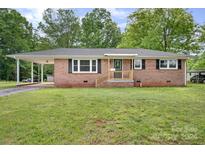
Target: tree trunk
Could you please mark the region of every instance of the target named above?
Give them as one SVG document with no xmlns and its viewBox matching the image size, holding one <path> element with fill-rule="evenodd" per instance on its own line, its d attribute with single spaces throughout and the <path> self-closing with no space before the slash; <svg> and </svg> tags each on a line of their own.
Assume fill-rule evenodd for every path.
<svg viewBox="0 0 205 154">
<path fill-rule="evenodd" d="M 164 50 L 166 53 L 167 49 L 167 37 L 166 28 L 164 28 L 163 31 L 163 37 L 164 41 L 163 39 L 164 45 Z"/>
</svg>

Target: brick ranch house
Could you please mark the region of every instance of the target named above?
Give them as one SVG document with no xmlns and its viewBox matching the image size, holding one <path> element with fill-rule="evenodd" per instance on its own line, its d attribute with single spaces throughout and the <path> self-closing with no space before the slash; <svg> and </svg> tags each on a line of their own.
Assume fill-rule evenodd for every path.
<svg viewBox="0 0 205 154">
<path fill-rule="evenodd" d="M 6 55 L 17 60 L 17 83 L 19 83 L 19 60 L 31 61 L 31 82 L 33 82 L 33 63 L 41 64 L 41 80 L 43 83 L 43 66 L 46 64 L 54 64 L 54 85 L 57 87 L 117 87 L 150 86 L 186 86 L 186 61 L 187 57 L 184 55 L 167 52 L 158 51 L 145 49 L 121 49 L 115 48 L 109 49 L 97 48 L 93 49 L 89 48 L 59 48 L 61 49 L 56 49 L 34 52 L 21 53 L 12 55 Z"/>
</svg>

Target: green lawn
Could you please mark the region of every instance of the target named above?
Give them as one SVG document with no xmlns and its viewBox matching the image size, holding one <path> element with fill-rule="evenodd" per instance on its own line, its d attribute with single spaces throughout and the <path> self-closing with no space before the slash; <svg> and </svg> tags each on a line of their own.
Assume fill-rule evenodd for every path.
<svg viewBox="0 0 205 154">
<path fill-rule="evenodd" d="M 16 81 L 0 81 L 0 91 L 2 89 L 11 88 L 16 86 Z"/>
<path fill-rule="evenodd" d="M 147 88 L 112 88 L 108 89 L 92 88 L 81 88 L 60 89 L 54 88 L 17 94 L 4 97 L 0 97 L 0 144 L 205 144 L 205 85 L 200 84 L 196 85 L 191 84 L 187 87 Z"/>
<path fill-rule="evenodd" d="M 0 81 L 0 90 L 9 88 L 13 88 L 16 87 L 16 83 L 17 85 L 16 81 Z M 18 84 L 24 85 L 31 84 L 28 82 L 21 82 Z"/>
</svg>

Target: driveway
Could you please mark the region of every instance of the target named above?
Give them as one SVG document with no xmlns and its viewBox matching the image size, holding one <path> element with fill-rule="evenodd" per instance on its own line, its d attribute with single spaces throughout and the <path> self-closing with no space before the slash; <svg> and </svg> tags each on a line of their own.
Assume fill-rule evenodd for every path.
<svg viewBox="0 0 205 154">
<path fill-rule="evenodd" d="M 0 96 L 8 96 L 9 95 L 18 93 L 23 92 L 37 90 L 41 88 L 37 87 L 28 87 L 25 86 L 21 87 L 11 88 L 0 90 Z"/>
</svg>

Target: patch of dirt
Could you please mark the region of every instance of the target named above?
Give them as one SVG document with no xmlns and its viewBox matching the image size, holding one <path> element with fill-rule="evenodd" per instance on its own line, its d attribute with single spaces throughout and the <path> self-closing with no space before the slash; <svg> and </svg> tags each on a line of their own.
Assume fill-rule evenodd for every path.
<svg viewBox="0 0 205 154">
<path fill-rule="evenodd" d="M 101 127 L 106 125 L 107 123 L 105 120 L 99 119 L 95 121 L 96 126 Z"/>
<path fill-rule="evenodd" d="M 94 122 L 97 127 L 102 127 L 106 125 L 112 125 L 117 123 L 116 121 L 101 119 L 96 119 Z"/>
</svg>

